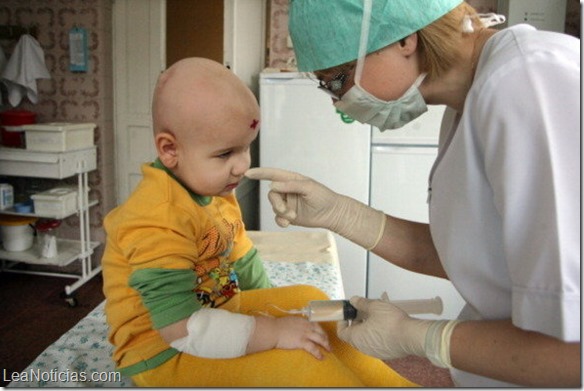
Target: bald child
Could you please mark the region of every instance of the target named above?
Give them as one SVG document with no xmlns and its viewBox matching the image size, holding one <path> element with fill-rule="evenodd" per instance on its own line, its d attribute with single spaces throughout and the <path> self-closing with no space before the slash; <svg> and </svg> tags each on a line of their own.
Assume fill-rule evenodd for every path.
<svg viewBox="0 0 584 391">
<path fill-rule="evenodd" d="M 302 308 L 311 300 L 327 298 L 319 289 L 307 286 L 273 288 L 265 271 L 258 252 L 246 233 L 234 191 L 250 166 L 250 147 L 260 129 L 259 108 L 255 96 L 232 72 L 220 64 L 204 58 L 188 58 L 178 62 L 160 75 L 154 93 L 152 111 L 156 161 L 142 166 L 143 178 L 126 202 L 109 213 L 105 220 L 107 242 L 102 262 L 107 321 L 110 327 L 109 338 L 115 348 L 113 357 L 119 371 L 128 376 L 139 386 L 307 386 L 326 385 L 324 378 L 336 385 L 361 385 L 362 381 L 349 367 L 330 353 L 336 343 L 360 357 L 358 353 L 337 339 L 331 326 L 328 330 L 299 316 L 265 316 L 273 306 L 286 309 Z M 293 370 L 289 367 L 292 362 L 298 363 Z"/>
</svg>

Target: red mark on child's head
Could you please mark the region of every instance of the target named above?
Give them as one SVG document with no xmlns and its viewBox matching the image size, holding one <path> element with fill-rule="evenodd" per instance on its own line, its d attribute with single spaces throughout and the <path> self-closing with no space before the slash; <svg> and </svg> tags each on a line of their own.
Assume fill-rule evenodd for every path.
<svg viewBox="0 0 584 391">
<path fill-rule="evenodd" d="M 253 119 L 252 124 L 251 122 L 250 128 L 255 129 L 256 129 L 259 123 L 259 120 L 255 119 Z"/>
</svg>

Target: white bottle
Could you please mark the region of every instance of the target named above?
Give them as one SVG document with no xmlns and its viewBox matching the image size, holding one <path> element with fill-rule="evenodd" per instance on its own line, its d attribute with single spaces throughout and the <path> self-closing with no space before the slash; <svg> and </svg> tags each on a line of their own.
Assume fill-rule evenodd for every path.
<svg viewBox="0 0 584 391">
<path fill-rule="evenodd" d="M 13 207 L 14 200 L 13 187 L 9 184 L 5 183 L 1 183 L 3 184 L 0 184 L 0 210 L 5 210 Z"/>
<path fill-rule="evenodd" d="M 57 246 L 57 241 L 55 235 L 45 234 L 44 233 L 41 251 L 41 258 L 52 258 L 56 257 L 58 253 Z"/>
</svg>

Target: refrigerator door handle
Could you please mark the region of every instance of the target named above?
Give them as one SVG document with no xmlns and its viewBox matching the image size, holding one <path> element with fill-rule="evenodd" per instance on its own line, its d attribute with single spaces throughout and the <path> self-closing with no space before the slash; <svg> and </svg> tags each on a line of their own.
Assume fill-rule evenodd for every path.
<svg viewBox="0 0 584 391">
<path fill-rule="evenodd" d="M 372 153 L 422 153 L 420 154 L 427 153 L 430 151 L 435 151 L 437 147 L 436 145 L 427 145 L 405 144 L 391 144 L 377 145 L 373 144 L 371 150 Z"/>
</svg>

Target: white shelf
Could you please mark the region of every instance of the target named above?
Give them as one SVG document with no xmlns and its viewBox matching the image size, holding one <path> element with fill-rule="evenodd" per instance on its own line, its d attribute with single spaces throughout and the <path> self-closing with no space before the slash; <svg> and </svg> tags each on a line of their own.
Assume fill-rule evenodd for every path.
<svg viewBox="0 0 584 391">
<path fill-rule="evenodd" d="M 81 150 L 62 152 L 48 152 L 30 151 L 25 149 L 0 147 L 0 175 L 27 177 L 61 179 L 67 178 L 77 174 L 89 172 L 96 169 L 96 147 Z"/>
<path fill-rule="evenodd" d="M 89 246 L 88 254 L 83 254 L 84 252 L 81 247 L 81 242 L 77 240 L 63 239 L 57 239 L 57 247 L 58 253 L 56 257 L 50 258 L 44 258 L 40 257 L 38 247 L 35 245 L 28 250 L 15 252 L 7 251 L 0 249 L 0 259 L 10 261 L 23 262 L 28 264 L 41 265 L 49 265 L 63 267 L 68 265 L 84 255 L 88 256 L 101 244 L 98 242 L 88 242 Z"/>
<path fill-rule="evenodd" d="M 69 214 L 64 215 L 58 214 L 60 215 L 41 214 L 31 213 L 27 213 L 15 212 L 13 208 L 10 209 L 0 210 L 0 215 L 10 215 L 28 217 L 46 218 L 57 219 L 61 220 L 73 215 L 79 213 L 79 210 Z M 94 198 L 93 200 L 89 200 L 88 207 L 92 207 L 98 204 L 100 202 Z"/>
<path fill-rule="evenodd" d="M 75 283 L 65 286 L 66 301 L 71 305 L 75 302 L 70 300 L 73 292 L 102 270 L 100 266 L 93 266 L 91 258 L 94 249 L 101 244 L 90 240 L 89 207 L 99 204 L 97 200 L 88 200 L 89 187 L 88 173 L 96 169 L 96 146 L 84 150 L 61 152 L 36 152 L 11 148 L 0 148 L 0 175 L 60 179 L 76 175 L 78 183 L 77 190 L 83 196 L 77 198 L 77 209 L 71 213 L 60 213 L 56 215 L 43 215 L 2 210 L 0 214 L 34 217 L 40 217 L 62 219 L 75 214 L 79 215 L 79 240 L 63 239 L 57 239 L 57 256 L 52 258 L 42 258 L 36 245 L 25 251 L 11 252 L 0 249 L 0 271 L 61 277 L 77 279 Z M 75 261 L 81 262 L 81 274 L 53 273 L 15 269 L 7 266 L 5 261 L 38 265 L 49 265 L 64 267 Z"/>
</svg>

